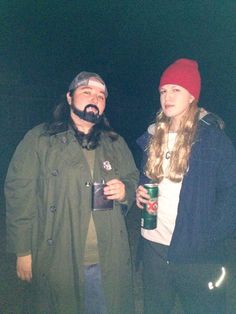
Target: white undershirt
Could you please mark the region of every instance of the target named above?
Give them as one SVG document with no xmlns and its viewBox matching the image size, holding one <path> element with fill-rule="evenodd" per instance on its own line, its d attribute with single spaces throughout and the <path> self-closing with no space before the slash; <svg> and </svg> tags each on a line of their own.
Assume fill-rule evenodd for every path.
<svg viewBox="0 0 236 314">
<path fill-rule="evenodd" d="M 157 218 L 157 228 L 153 230 L 148 230 L 141 228 L 141 232 L 142 236 L 148 240 L 158 243 L 166 245 L 170 245 L 171 240 L 175 225 L 179 200 L 180 189 L 182 185 L 182 181 L 177 183 L 173 182 L 166 178 L 164 178 L 159 185 L 158 207 Z M 168 150 L 171 151 L 175 143 L 176 133 L 169 133 L 168 140 Z M 163 167 L 164 173 L 166 172 L 169 164 L 170 160 L 165 158 L 163 163 Z"/>
</svg>

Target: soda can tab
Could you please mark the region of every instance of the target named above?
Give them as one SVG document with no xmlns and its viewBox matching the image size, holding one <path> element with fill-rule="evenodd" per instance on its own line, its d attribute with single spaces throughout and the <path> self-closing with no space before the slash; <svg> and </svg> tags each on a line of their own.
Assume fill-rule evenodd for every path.
<svg viewBox="0 0 236 314">
<path fill-rule="evenodd" d="M 145 203 L 144 208 L 141 212 L 141 227 L 148 230 L 152 230 L 156 228 L 157 224 L 157 220 L 158 200 L 158 191 L 159 191 L 157 183 L 151 183 L 147 184 L 144 184 L 144 187 L 147 191 L 150 197 L 150 201 L 146 205 Z"/>
</svg>

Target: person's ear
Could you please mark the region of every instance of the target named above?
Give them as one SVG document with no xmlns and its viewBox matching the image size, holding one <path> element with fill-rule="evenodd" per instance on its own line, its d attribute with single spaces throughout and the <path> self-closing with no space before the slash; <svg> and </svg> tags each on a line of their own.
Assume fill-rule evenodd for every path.
<svg viewBox="0 0 236 314">
<path fill-rule="evenodd" d="M 70 93 L 69 91 L 66 95 L 67 101 L 70 106 L 72 103 L 72 98 L 70 94 Z"/>
<path fill-rule="evenodd" d="M 195 97 L 192 95 L 190 95 L 189 105 L 190 104 L 195 100 Z"/>
</svg>

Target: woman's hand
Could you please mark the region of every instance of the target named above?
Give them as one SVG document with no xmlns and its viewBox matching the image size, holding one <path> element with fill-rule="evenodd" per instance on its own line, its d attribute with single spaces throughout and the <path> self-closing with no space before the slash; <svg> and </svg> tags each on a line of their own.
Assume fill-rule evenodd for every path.
<svg viewBox="0 0 236 314">
<path fill-rule="evenodd" d="M 143 205 L 148 203 L 150 199 L 150 196 L 148 194 L 146 189 L 141 185 L 136 189 L 136 204 L 139 208 L 143 209 L 144 208 Z"/>
<path fill-rule="evenodd" d="M 126 192 L 125 189 L 125 184 L 121 181 L 117 179 L 113 179 L 107 182 L 106 181 L 106 185 L 104 188 L 104 194 L 108 200 L 115 200 L 121 202 L 125 201 Z"/>
<path fill-rule="evenodd" d="M 18 256 L 17 259 L 16 267 L 17 273 L 18 278 L 19 278 L 24 281 L 30 282 L 32 278 L 32 257 L 30 253 L 29 255 L 23 256 Z"/>
</svg>

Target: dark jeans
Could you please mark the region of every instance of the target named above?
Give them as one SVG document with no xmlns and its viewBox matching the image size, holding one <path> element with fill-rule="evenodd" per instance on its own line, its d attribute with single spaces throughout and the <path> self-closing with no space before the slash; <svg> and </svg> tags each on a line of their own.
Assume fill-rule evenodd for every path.
<svg viewBox="0 0 236 314">
<path fill-rule="evenodd" d="M 99 264 L 96 264 L 92 265 L 84 266 L 85 280 L 85 313 L 88 314 L 107 314 L 107 313 L 104 294 L 102 286 L 101 277 L 101 272 Z"/>
<path fill-rule="evenodd" d="M 143 272 L 144 294 L 144 314 L 169 314 L 174 307 L 176 294 L 178 296 L 185 313 L 192 314 L 225 314 L 225 278 L 218 288 L 214 286 L 220 277 L 224 277 L 223 274 L 222 265 L 210 264 L 177 264 L 167 263 L 167 256 L 168 246 L 159 244 L 143 239 Z"/>
</svg>

